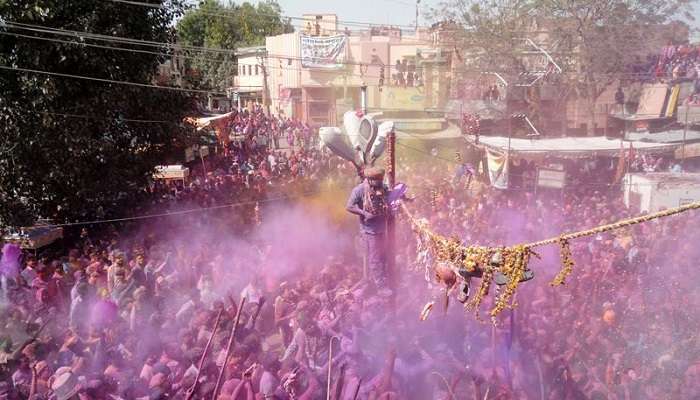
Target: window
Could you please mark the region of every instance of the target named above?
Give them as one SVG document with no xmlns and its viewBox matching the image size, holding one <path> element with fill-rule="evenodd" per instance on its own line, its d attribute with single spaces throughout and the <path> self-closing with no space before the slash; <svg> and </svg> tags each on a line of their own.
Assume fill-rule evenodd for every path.
<svg viewBox="0 0 700 400">
<path fill-rule="evenodd" d="M 248 75 L 252 75 L 252 66 L 250 65 L 246 66 L 248 67 Z"/>
<path fill-rule="evenodd" d="M 255 65 L 255 74 L 256 76 L 259 75 L 259 66 L 257 65 Z"/>
<path fill-rule="evenodd" d="M 240 71 L 241 75 L 245 75 L 245 67 L 246 66 L 242 65 L 240 67 L 241 73 Z"/>
</svg>

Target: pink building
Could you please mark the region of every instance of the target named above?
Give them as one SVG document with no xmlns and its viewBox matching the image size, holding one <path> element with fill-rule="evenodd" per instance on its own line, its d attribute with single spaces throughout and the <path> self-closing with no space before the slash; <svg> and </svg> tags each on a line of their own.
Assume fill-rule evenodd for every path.
<svg viewBox="0 0 700 400">
<path fill-rule="evenodd" d="M 364 31 L 338 30 L 335 15 L 309 16 L 308 28 L 302 31 L 266 38 L 267 64 L 267 80 L 271 101 L 271 111 L 280 113 L 307 121 L 317 126 L 337 125 L 345 111 L 361 109 L 361 86 L 367 86 L 368 97 L 367 106 L 370 111 L 395 112 L 421 112 L 439 107 L 449 92 L 449 57 L 441 57 L 441 51 L 434 46 L 434 37 L 428 29 L 407 34 L 397 28 L 379 27 Z"/>
</svg>

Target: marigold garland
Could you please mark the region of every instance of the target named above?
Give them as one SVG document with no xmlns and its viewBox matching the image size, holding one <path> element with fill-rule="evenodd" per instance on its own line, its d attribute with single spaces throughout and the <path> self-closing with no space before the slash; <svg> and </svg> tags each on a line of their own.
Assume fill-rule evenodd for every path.
<svg viewBox="0 0 700 400">
<path fill-rule="evenodd" d="M 573 273 L 574 262 L 568 239 L 560 238 L 559 242 L 560 246 L 560 251 L 561 261 L 563 266 L 554 279 L 550 283 L 551 286 L 557 286 L 564 285 L 566 279 L 569 275 Z"/>
<path fill-rule="evenodd" d="M 465 309 L 472 310 L 474 311 L 477 319 L 480 319 L 479 312 L 479 308 L 484 299 L 488 293 L 490 289 L 491 284 L 493 280 L 495 269 L 492 265 L 487 265 L 484 269 L 480 285 L 476 293 L 465 305 Z"/>
<path fill-rule="evenodd" d="M 508 281 L 503 290 L 496 300 L 494 307 L 490 312 L 490 316 L 494 318 L 506 308 L 514 308 L 516 304 L 510 302 L 526 272 L 531 255 L 538 256 L 528 247 L 523 245 L 519 245 L 511 248 L 503 249 L 503 262 L 500 267 L 500 272 L 505 275 Z"/>
<path fill-rule="evenodd" d="M 682 206 L 581 231 L 561 235 L 557 238 L 548 239 L 537 242 L 506 247 L 463 246 L 457 238 L 447 238 L 430 231 L 426 219 L 416 220 L 403 204 L 402 208 L 418 237 L 420 254 L 416 262 L 425 264 L 426 276 L 429 269 L 435 270 L 434 263 L 443 262 L 451 268 L 459 279 L 466 281 L 469 276 L 477 276 L 481 271 L 481 283 L 475 295 L 465 304 L 465 308 L 474 310 L 478 319 L 480 306 L 487 295 L 496 273 L 500 272 L 506 277 L 507 281 L 502 292 L 498 295 L 490 312 L 491 319 L 495 325 L 498 314 L 507 308 L 513 308 L 518 305 L 511 301 L 519 284 L 527 270 L 531 256 L 539 257 L 531 248 L 545 245 L 559 243 L 562 263 L 562 268 L 550 284 L 556 286 L 564 284 L 566 278 L 573 272 L 574 262 L 568 240 L 623 228 L 655 219 L 675 215 L 690 210 L 700 209 L 700 201 Z M 500 255 L 501 261 L 492 262 L 494 255 Z M 433 256 L 422 254 L 427 251 Z"/>
</svg>

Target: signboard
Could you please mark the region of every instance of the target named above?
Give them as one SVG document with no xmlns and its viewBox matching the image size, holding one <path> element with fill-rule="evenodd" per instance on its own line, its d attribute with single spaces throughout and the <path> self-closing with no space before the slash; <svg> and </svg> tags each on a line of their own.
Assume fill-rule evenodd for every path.
<svg viewBox="0 0 700 400">
<path fill-rule="evenodd" d="M 157 166 L 153 176 L 156 179 L 163 179 L 167 180 L 170 179 L 174 179 L 183 180 L 187 178 L 189 174 L 189 169 L 181 165 L 169 165 L 167 166 Z"/>
<path fill-rule="evenodd" d="M 347 36 L 343 35 L 330 36 L 326 37 L 315 37 L 304 35 L 300 35 L 301 45 L 301 61 L 302 67 L 309 68 L 332 69 L 339 69 L 344 67 L 346 55 L 347 41 Z"/>
<path fill-rule="evenodd" d="M 383 108 L 414 110 L 417 111 L 423 111 L 426 107 L 426 97 L 423 90 L 418 88 L 385 87 L 381 93 L 381 104 Z"/>
<path fill-rule="evenodd" d="M 551 188 L 562 189 L 565 185 L 566 175 L 567 174 L 563 171 L 552 169 L 539 169 L 537 182 L 538 186 Z"/>
</svg>

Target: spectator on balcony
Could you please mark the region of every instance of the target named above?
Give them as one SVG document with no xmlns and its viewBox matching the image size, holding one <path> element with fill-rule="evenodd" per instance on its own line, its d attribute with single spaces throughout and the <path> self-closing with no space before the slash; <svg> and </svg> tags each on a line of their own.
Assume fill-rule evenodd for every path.
<svg viewBox="0 0 700 400">
<path fill-rule="evenodd" d="M 488 87 L 488 89 L 484 92 L 483 96 L 483 100 L 490 103 L 498 100 L 500 96 L 500 94 L 498 90 L 496 85 L 493 85 Z"/>
<path fill-rule="evenodd" d="M 402 86 L 404 83 L 404 69 L 400 59 L 399 61 L 397 58 L 396 63 L 396 67 L 395 65 L 396 72 L 395 77 L 396 75 L 396 86 Z"/>
<path fill-rule="evenodd" d="M 625 113 L 625 106 L 624 108 L 625 100 L 625 95 L 621 86 L 619 86 L 615 94 L 615 102 L 618 107 L 616 108 L 620 109 L 622 114 L 624 115 Z"/>
<path fill-rule="evenodd" d="M 403 59 L 401 65 L 402 83 L 405 87 L 406 84 L 406 81 L 408 69 L 408 63 L 406 59 Z"/>
</svg>

